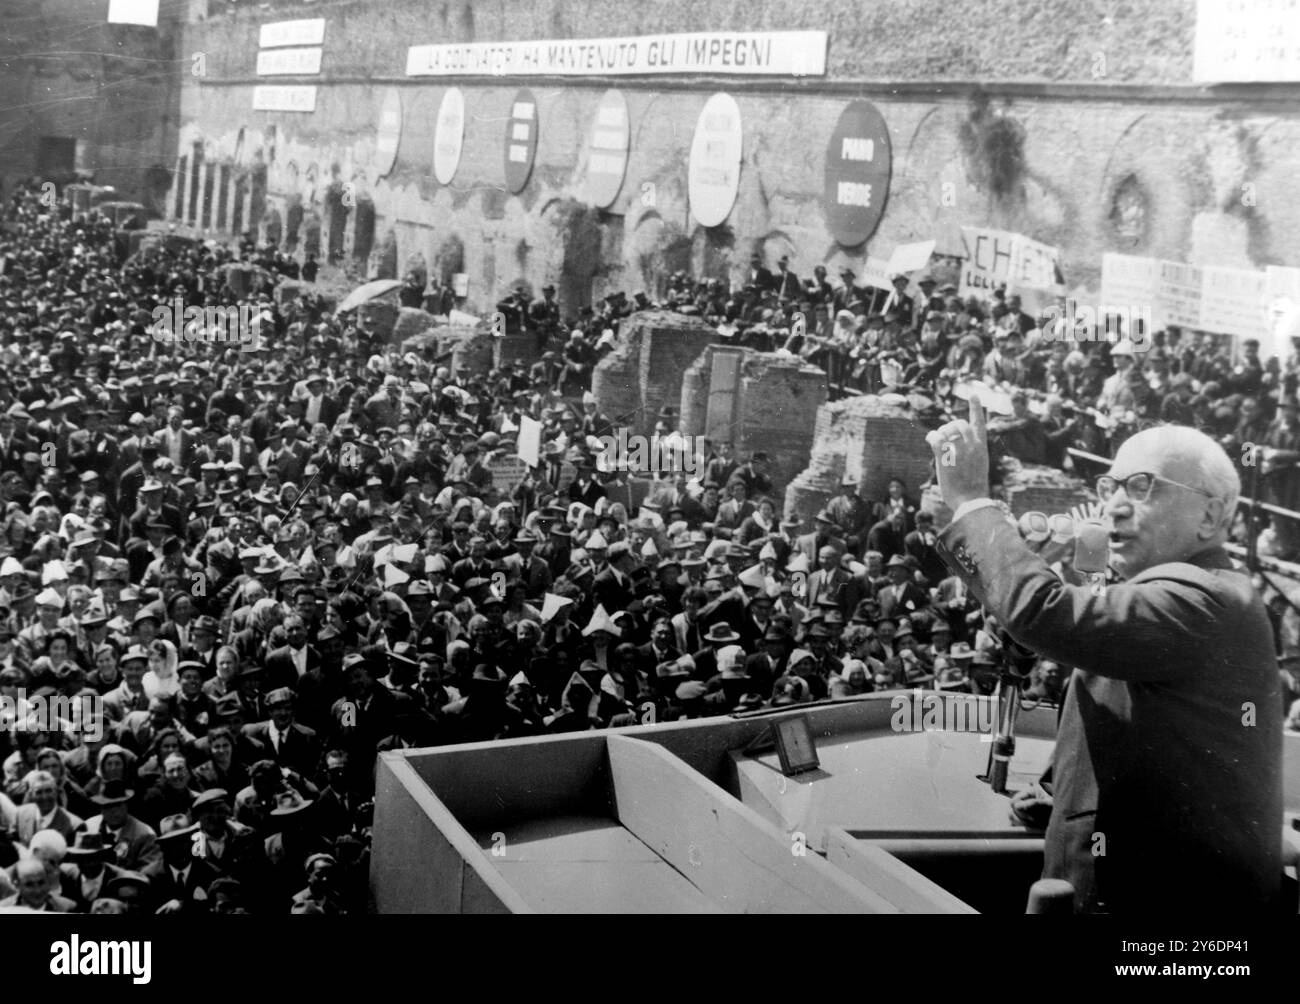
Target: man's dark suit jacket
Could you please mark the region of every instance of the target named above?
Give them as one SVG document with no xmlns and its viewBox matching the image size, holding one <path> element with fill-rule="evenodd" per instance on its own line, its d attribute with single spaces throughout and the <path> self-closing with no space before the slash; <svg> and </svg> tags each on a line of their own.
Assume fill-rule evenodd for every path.
<svg viewBox="0 0 1300 1004">
<path fill-rule="evenodd" d="M 291 735 L 287 742 L 282 741 L 280 749 L 276 750 L 270 734 L 270 720 L 244 725 L 242 733 L 266 746 L 267 756 L 275 760 L 280 767 L 287 767 L 308 778 L 314 777 L 319 765 L 320 749 L 316 731 L 296 723 L 291 724 L 289 731 Z"/>
<path fill-rule="evenodd" d="M 625 610 L 635 597 L 629 579 L 621 582 L 616 578 L 612 569 L 607 568 L 594 578 L 592 592 L 593 599 L 596 604 L 603 606 L 607 614 L 613 614 Z"/>
<path fill-rule="evenodd" d="M 294 664 L 289 646 L 285 645 L 277 648 L 267 654 L 264 664 L 265 674 L 263 684 L 263 693 L 269 693 L 273 690 L 286 687 L 295 691 L 299 688 L 299 674 Z M 321 658 L 318 651 L 312 645 L 306 645 L 306 673 L 321 666 Z"/>
<path fill-rule="evenodd" d="M 1260 909 L 1280 894 L 1282 817 L 1280 682 L 1267 612 L 1248 576 L 1233 569 L 1225 552 L 1215 548 L 1187 562 L 1160 564 L 1095 596 L 1089 587 L 1065 586 L 1029 548 L 997 508 L 972 511 L 942 533 L 939 546 L 945 560 L 1017 641 L 1040 655 L 1076 667 L 1061 715 L 1052 767 L 1054 803 L 1046 836 L 1044 877 L 1065 878 L 1076 887 L 1076 909 L 1131 913 Z"/>
</svg>

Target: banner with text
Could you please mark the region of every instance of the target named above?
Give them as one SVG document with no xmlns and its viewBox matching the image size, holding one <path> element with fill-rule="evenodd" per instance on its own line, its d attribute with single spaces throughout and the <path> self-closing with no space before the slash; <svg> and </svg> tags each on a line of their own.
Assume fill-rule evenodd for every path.
<svg viewBox="0 0 1300 1004">
<path fill-rule="evenodd" d="M 798 76 L 825 76 L 826 69 L 827 32 L 821 31 L 786 32 L 710 32 L 590 39 L 517 41 L 479 43 L 419 45 L 408 48 L 407 76 L 524 75 L 592 76 L 608 75 L 709 74 Z"/>
<path fill-rule="evenodd" d="M 961 227 L 965 260 L 962 265 L 959 296 L 988 298 L 999 284 L 1005 284 L 1009 294 L 1028 291 L 1055 292 L 1060 288 L 1059 249 L 1013 232 L 973 227 Z"/>
</svg>

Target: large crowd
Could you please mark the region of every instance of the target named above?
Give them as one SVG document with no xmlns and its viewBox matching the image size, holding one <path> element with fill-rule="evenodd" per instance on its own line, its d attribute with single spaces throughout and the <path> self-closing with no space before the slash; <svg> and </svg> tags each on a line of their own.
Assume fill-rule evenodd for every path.
<svg viewBox="0 0 1300 1004">
<path fill-rule="evenodd" d="M 710 443 L 702 472 L 662 472 L 633 508 L 629 471 L 602 461 L 601 441 L 624 417 L 603 415 L 589 389 L 592 370 L 633 312 L 662 308 L 700 316 L 734 342 L 798 355 L 824 368 L 837 394 L 897 391 L 926 395 L 942 414 L 973 378 L 1008 391 L 1011 412 L 992 421 L 999 458 L 1090 471 L 1068 448 L 1106 455 L 1146 422 L 1179 421 L 1211 430 L 1231 451 L 1263 446 L 1261 491 L 1282 505 L 1294 505 L 1300 452 L 1295 361 L 1263 360 L 1249 343 L 1235 359 L 1221 339 L 1155 331 L 1144 354 L 1129 340 L 1048 339 L 1014 295 L 964 301 L 926 276 L 878 291 L 819 270 L 807 281 L 756 260 L 741 287 L 675 274 L 654 294 L 614 295 L 569 317 L 552 290 L 515 289 L 496 306 L 514 328 L 536 336 L 538 362 L 453 374 L 434 346 L 407 352 L 369 328 L 365 311 L 335 316 L 314 292 L 286 299 L 233 282 L 231 264 L 254 263 L 268 276 L 315 278 L 317 265 L 255 243 L 170 242 L 127 257 L 107 220 L 43 203 L 36 183 L 12 191 L 0 217 L 0 650 L 0 907 L 83 912 L 364 913 L 376 762 L 383 751 L 702 717 L 910 687 L 993 693 L 1006 660 L 1000 629 L 937 556 L 934 516 L 919 505 L 921 486 L 893 480 L 883 498 L 865 498 L 850 479 L 807 526 L 782 511 L 763 452 L 737 456 L 727 442 Z M 256 344 L 221 341 L 192 321 L 190 338 L 155 338 L 155 307 L 244 305 L 261 326 Z M 514 454 L 523 416 L 542 423 L 542 461 L 510 484 L 492 461 Z M 456 304 L 452 292 L 416 274 L 398 291 L 401 303 L 443 313 Z M 1300 658 L 1300 616 L 1281 594 L 1274 606 L 1284 670 Z M 1055 703 L 1070 669 L 1042 660 L 1033 667 L 1025 700 Z M 1260 545 L 1291 556 L 1294 535 L 1281 519 Z"/>
</svg>

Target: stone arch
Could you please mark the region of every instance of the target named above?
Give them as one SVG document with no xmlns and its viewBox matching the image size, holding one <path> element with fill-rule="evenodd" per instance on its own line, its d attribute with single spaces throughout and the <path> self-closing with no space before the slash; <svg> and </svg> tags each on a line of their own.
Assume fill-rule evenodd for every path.
<svg viewBox="0 0 1300 1004">
<path fill-rule="evenodd" d="M 234 230 L 228 215 L 230 208 L 230 182 L 232 169 L 229 164 L 221 164 L 216 170 L 216 183 L 217 187 L 215 205 L 214 228 L 223 231 Z"/>
<path fill-rule="evenodd" d="M 193 144 L 189 162 L 188 204 L 185 208 L 184 218 L 186 222 L 197 223 L 198 219 L 201 182 L 204 159 L 203 145 L 197 141 Z"/>
<path fill-rule="evenodd" d="M 434 270 L 442 285 L 451 286 L 455 275 L 466 271 L 465 266 L 465 251 L 463 242 L 457 234 L 452 234 L 444 240 L 437 250 L 434 261 Z"/>
<path fill-rule="evenodd" d="M 279 248 L 283 235 L 283 225 L 279 211 L 274 208 L 268 208 L 262 218 L 261 225 L 263 242 Z"/>
<path fill-rule="evenodd" d="M 233 233 L 242 234 L 245 229 L 245 221 L 248 217 L 250 180 L 247 172 L 240 172 L 236 178 L 234 190 L 230 228 Z"/>
<path fill-rule="evenodd" d="M 326 233 L 326 250 L 328 263 L 332 265 L 340 265 L 343 261 L 349 209 L 344 200 L 345 186 L 336 182 L 330 186 L 325 195 Z"/>
<path fill-rule="evenodd" d="M 383 238 L 378 249 L 375 272 L 375 278 L 381 278 L 393 279 L 397 278 L 398 256 L 397 240 L 394 231 L 388 230 Z"/>
<path fill-rule="evenodd" d="M 371 253 L 374 248 L 376 224 L 374 203 L 370 198 L 358 199 L 354 218 L 353 255 L 354 260 L 364 273 L 366 269 Z"/>
<path fill-rule="evenodd" d="M 183 221 L 185 212 L 185 179 L 188 175 L 190 155 L 181 155 L 177 160 L 177 165 L 174 182 L 175 187 L 172 218 Z"/>
<path fill-rule="evenodd" d="M 319 214 L 312 212 L 304 218 L 303 250 L 305 255 L 314 255 L 318 260 L 321 256 L 322 224 Z"/>
<path fill-rule="evenodd" d="M 283 248 L 289 252 L 295 251 L 299 245 L 304 217 L 304 211 L 301 198 L 296 192 L 288 198 L 286 209 L 286 219 Z"/>
<path fill-rule="evenodd" d="M 414 274 L 421 289 L 425 288 L 428 282 L 428 268 L 425 256 L 422 252 L 417 251 L 407 256 L 403 270 L 403 276 Z"/>
<path fill-rule="evenodd" d="M 728 281 L 735 248 L 735 235 L 729 224 L 724 224 L 714 227 L 697 226 L 691 237 L 691 272 L 694 276 L 704 278 L 716 278 Z"/>
<path fill-rule="evenodd" d="M 249 190 L 249 203 L 245 218 L 250 221 L 250 225 L 261 218 L 266 206 L 267 175 L 268 171 L 266 164 L 260 164 L 250 173 L 248 186 Z"/>
<path fill-rule="evenodd" d="M 538 238 L 530 244 L 544 249 L 544 277 L 557 283 L 559 300 L 567 314 L 576 315 L 580 308 L 591 305 L 595 280 L 606 272 L 602 257 L 603 240 L 598 211 L 574 199 L 554 199 L 543 208 L 536 233 Z"/>
</svg>

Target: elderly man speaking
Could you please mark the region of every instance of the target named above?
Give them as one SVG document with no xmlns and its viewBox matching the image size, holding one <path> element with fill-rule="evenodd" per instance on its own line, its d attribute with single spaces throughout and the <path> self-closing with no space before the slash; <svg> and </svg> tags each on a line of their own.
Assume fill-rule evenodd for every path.
<svg viewBox="0 0 1300 1004">
<path fill-rule="evenodd" d="M 1181 911 L 1239 913 L 1272 907 L 1279 895 L 1282 872 L 1281 707 L 1279 676 L 1266 609 L 1247 575 L 1233 568 L 1223 548 L 1241 487 L 1237 472 L 1222 447 L 1190 427 L 1168 426 L 1144 430 L 1125 442 L 1097 486 L 1109 535 L 1109 564 L 1123 581 L 1101 591 L 1062 583 L 989 498 L 987 439 L 982 405 L 972 395 L 969 420 L 956 420 L 929 434 L 940 489 L 955 518 L 939 539 L 943 558 L 1019 643 L 1045 657 L 1076 667 L 1062 712 L 1053 762 L 1053 792 L 1043 877 L 1065 879 L 1074 886 L 1076 911 L 1127 914 Z M 1046 795 L 1018 795 L 1018 809 Z"/>
</svg>

